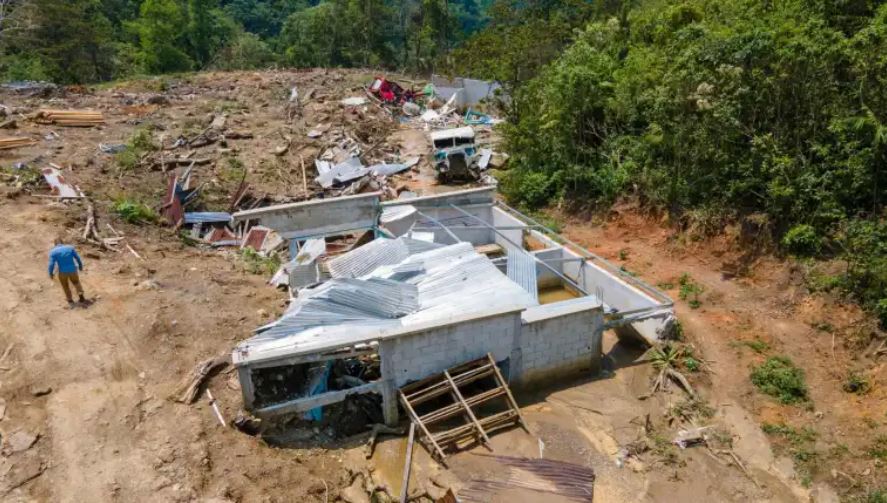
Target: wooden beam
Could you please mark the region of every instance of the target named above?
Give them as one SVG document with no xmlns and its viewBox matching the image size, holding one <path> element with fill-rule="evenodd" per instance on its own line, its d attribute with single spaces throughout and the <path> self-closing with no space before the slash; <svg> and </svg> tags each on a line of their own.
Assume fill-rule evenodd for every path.
<svg viewBox="0 0 887 503">
<path fill-rule="evenodd" d="M 436 441 L 434 437 L 421 420 L 418 415 L 412 407 L 409 401 L 401 391 L 400 396 L 402 402 L 410 417 L 412 423 L 418 424 L 424 434 L 432 444 L 440 457 L 442 462 L 446 457 L 443 451 Z"/>
<path fill-rule="evenodd" d="M 415 423 L 411 423 L 410 426 L 408 440 L 406 449 L 404 470 L 403 475 L 400 498 L 400 503 L 407 503 L 408 499 L 408 491 L 413 449 L 415 433 Z"/>
<path fill-rule="evenodd" d="M 525 430 L 529 433 L 528 427 L 520 411 L 520 409 L 500 371 L 499 370 L 491 353 L 488 353 L 487 356 L 492 366 L 500 386 L 502 386 L 505 390 L 508 401 L 514 410 L 520 423 Z"/>
<path fill-rule="evenodd" d="M 325 393 L 305 398 L 301 398 L 262 408 L 255 411 L 256 416 L 269 417 L 290 413 L 303 412 L 319 407 L 343 401 L 350 395 L 367 393 L 379 391 L 380 387 L 379 381 L 375 381 L 364 385 L 353 388 Z"/>
<path fill-rule="evenodd" d="M 483 428 L 478 421 L 476 417 L 468 404 L 466 403 L 464 398 L 447 370 L 443 372 L 453 390 L 455 395 L 464 408 L 474 425 L 486 444 L 490 446 L 490 440 Z"/>
</svg>

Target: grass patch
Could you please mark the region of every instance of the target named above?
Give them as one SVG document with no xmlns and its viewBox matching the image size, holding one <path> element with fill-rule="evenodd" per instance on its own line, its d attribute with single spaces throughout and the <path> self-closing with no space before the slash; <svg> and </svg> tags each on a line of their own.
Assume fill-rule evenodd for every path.
<svg viewBox="0 0 887 503">
<path fill-rule="evenodd" d="M 770 345 L 766 342 L 756 337 L 754 340 L 750 340 L 734 341 L 730 343 L 735 347 L 747 347 L 751 349 L 755 352 L 759 354 L 763 354 L 770 349 Z"/>
<path fill-rule="evenodd" d="M 881 460 L 887 460 L 887 435 L 882 435 L 877 437 L 871 447 L 867 451 L 867 453 L 870 457 Z"/>
<path fill-rule="evenodd" d="M 279 269 L 281 262 L 279 258 L 275 255 L 268 257 L 263 256 L 251 248 L 243 248 L 240 252 L 240 257 L 246 271 L 252 274 L 263 275 L 273 275 Z"/>
<path fill-rule="evenodd" d="M 791 455 L 802 484 L 806 487 L 809 486 L 816 471 L 819 454 L 814 450 L 813 446 L 818 436 L 817 432 L 809 427 L 797 428 L 783 424 L 770 424 L 766 423 L 762 425 L 762 429 L 766 434 L 781 438 L 786 444 L 787 453 Z"/>
<path fill-rule="evenodd" d="M 117 165 L 122 171 L 132 171 L 139 165 L 143 157 L 146 153 L 154 151 L 159 148 L 153 142 L 152 134 L 148 128 L 140 128 L 133 133 L 126 145 L 126 149 L 119 153 L 115 154 L 114 158 Z"/>
<path fill-rule="evenodd" d="M 871 388 L 870 382 L 865 375 L 850 371 L 842 387 L 843 390 L 848 393 L 853 393 L 861 395 L 869 392 Z"/>
<path fill-rule="evenodd" d="M 858 497 L 853 500 L 856 503 L 887 503 L 887 488 L 882 488 L 874 490 L 863 496 Z"/>
<path fill-rule="evenodd" d="M 701 305 L 699 297 L 704 291 L 704 287 L 693 280 L 691 276 L 687 273 L 683 273 L 679 279 L 679 298 L 682 300 L 687 301 L 689 306 L 693 309 L 698 309 Z"/>
<path fill-rule="evenodd" d="M 127 198 L 121 198 L 114 201 L 113 211 L 123 220 L 128 223 L 139 225 L 149 223 L 154 223 L 158 221 L 159 217 L 153 209 L 146 205 Z"/>
<path fill-rule="evenodd" d="M 803 370 L 795 366 L 791 360 L 782 356 L 775 356 L 769 358 L 761 365 L 753 369 L 750 377 L 752 382 L 762 392 L 776 398 L 784 404 L 791 404 L 808 401 L 808 391 Z"/>
<path fill-rule="evenodd" d="M 562 222 L 556 218 L 549 215 L 541 211 L 528 211 L 524 209 L 528 216 L 535 220 L 539 223 L 557 233 L 561 233 L 563 228 Z"/>
</svg>

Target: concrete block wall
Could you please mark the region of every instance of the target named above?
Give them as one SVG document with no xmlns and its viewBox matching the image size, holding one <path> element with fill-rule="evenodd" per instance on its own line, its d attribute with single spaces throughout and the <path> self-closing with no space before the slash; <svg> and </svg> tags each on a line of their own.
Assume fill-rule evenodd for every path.
<svg viewBox="0 0 887 503">
<path fill-rule="evenodd" d="M 583 372 L 588 372 L 595 376 L 599 371 L 602 354 L 603 315 L 601 309 L 562 310 L 554 309 L 550 305 L 527 309 L 523 315 L 521 335 L 519 341 L 521 356 L 519 372 L 514 377 L 515 384 L 523 386 L 545 384 L 556 379 Z"/>
<path fill-rule="evenodd" d="M 429 329 L 419 333 L 405 335 L 381 341 L 380 352 L 383 365 L 383 379 L 393 379 L 396 386 L 400 387 L 411 381 L 418 380 L 469 360 L 480 358 L 490 351 L 498 362 L 510 357 L 521 325 L 519 312 L 515 312 Z"/>
</svg>

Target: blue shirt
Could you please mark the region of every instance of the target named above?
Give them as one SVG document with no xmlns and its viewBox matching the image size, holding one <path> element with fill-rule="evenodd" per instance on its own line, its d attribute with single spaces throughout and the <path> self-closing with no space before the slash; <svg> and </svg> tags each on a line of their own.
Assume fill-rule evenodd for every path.
<svg viewBox="0 0 887 503">
<path fill-rule="evenodd" d="M 54 270 L 57 263 L 59 273 L 75 273 L 78 269 L 83 270 L 82 262 L 80 257 L 77 253 L 73 246 L 67 245 L 57 245 L 49 252 L 49 260 L 48 271 L 50 276 L 54 275 Z"/>
</svg>

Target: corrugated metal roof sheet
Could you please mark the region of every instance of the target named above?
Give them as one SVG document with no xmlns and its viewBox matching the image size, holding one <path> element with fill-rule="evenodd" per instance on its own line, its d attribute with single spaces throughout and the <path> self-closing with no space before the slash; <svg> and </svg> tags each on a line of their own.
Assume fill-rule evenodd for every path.
<svg viewBox="0 0 887 503">
<path fill-rule="evenodd" d="M 337 258 L 339 273 L 353 274 L 362 270 L 369 270 L 358 277 L 340 276 L 314 288 L 302 290 L 283 317 L 273 323 L 260 328 L 256 336 L 240 345 L 237 350 L 239 361 L 261 360 L 268 355 L 293 355 L 310 353 L 313 349 L 339 343 L 349 345 L 371 341 L 388 329 L 394 329 L 462 316 L 496 311 L 506 307 L 537 305 L 536 300 L 498 270 L 487 257 L 478 254 L 469 242 L 446 246 L 400 238 L 395 240 L 378 239 Z M 431 250 L 411 252 L 409 245 L 435 246 Z"/>
<path fill-rule="evenodd" d="M 524 250 L 510 245 L 507 248 L 507 254 L 506 273 L 507 277 L 519 285 L 535 299 L 538 299 L 537 271 L 536 262 L 534 258 Z"/>
<path fill-rule="evenodd" d="M 184 223 L 188 224 L 203 223 L 229 223 L 231 220 L 231 214 L 226 212 L 186 212 L 184 215 Z"/>
</svg>

